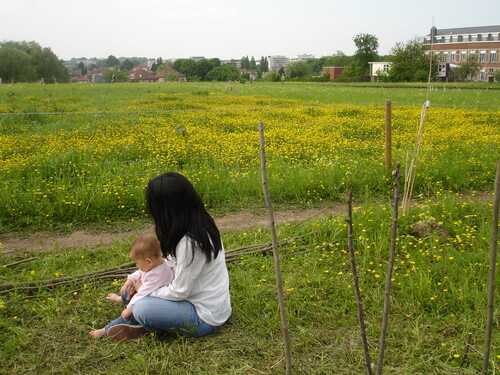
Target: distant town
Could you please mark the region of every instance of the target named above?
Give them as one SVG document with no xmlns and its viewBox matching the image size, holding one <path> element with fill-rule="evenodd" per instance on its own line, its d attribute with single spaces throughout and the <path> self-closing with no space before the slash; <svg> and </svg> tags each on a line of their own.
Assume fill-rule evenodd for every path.
<svg viewBox="0 0 500 375">
<path fill-rule="evenodd" d="M 346 82 L 423 82 L 430 77 L 435 81 L 457 81 L 500 82 L 500 25 L 444 29 L 432 28 L 425 37 L 397 43 L 386 57 L 378 54 L 378 39 L 372 34 L 357 34 L 353 39 L 357 49 L 354 55 L 349 56 L 340 51 L 328 56 L 317 57 L 308 53 L 291 57 L 282 55 L 256 56 L 244 56 L 237 59 L 225 60 L 211 57 L 197 56 L 175 59 L 140 57 L 117 57 L 110 55 L 104 59 L 82 57 L 62 61 L 47 47 L 43 47 L 35 42 L 0 42 L 0 83 L 32 82 L 45 83 L 64 82 L 93 84 L 97 83 L 124 82 L 205 81 L 238 81 L 242 83 L 263 80 L 276 82 L 295 81 L 327 82 L 331 81 Z"/>
</svg>

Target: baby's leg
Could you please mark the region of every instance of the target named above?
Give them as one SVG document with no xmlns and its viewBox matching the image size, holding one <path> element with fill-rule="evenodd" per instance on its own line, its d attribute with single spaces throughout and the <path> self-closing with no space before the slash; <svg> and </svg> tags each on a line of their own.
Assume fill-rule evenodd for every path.
<svg viewBox="0 0 500 375">
<path fill-rule="evenodd" d="M 106 334 L 106 330 L 103 328 L 102 329 L 94 330 L 89 332 L 89 336 L 91 336 L 93 338 L 98 338 Z"/>
<path fill-rule="evenodd" d="M 123 301 L 122 297 L 114 293 L 111 293 L 106 296 L 107 300 L 114 302 L 122 306 L 124 306 L 125 305 Z"/>
</svg>

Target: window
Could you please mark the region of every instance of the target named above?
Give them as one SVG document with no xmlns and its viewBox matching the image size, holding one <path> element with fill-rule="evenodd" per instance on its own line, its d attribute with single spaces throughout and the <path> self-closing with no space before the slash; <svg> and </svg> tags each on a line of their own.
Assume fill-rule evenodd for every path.
<svg viewBox="0 0 500 375">
<path fill-rule="evenodd" d="M 450 57 L 450 62 L 452 63 L 456 62 L 456 56 L 455 52 L 451 52 Z"/>
<path fill-rule="evenodd" d="M 495 63 L 496 61 L 496 51 L 490 51 L 490 62 Z"/>
<path fill-rule="evenodd" d="M 463 37 L 464 36 L 460 35 L 458 37 L 458 42 L 463 42 Z"/>
<path fill-rule="evenodd" d="M 442 36 L 440 41 L 441 43 L 445 43 L 445 38 L 446 37 Z"/>
<path fill-rule="evenodd" d="M 447 62 L 449 61 L 448 58 L 449 57 L 447 52 L 445 52 L 444 54 L 443 52 L 442 61 L 446 63 Z"/>
<path fill-rule="evenodd" d="M 388 72 L 389 68 L 389 65 L 388 64 L 384 64 L 383 66 L 383 70 L 384 72 Z"/>
<path fill-rule="evenodd" d="M 480 51 L 480 55 L 479 62 L 485 62 L 486 60 L 486 51 Z"/>
<path fill-rule="evenodd" d="M 489 73 L 495 73 L 495 68 L 489 68 Z"/>
<path fill-rule="evenodd" d="M 467 60 L 467 55 L 465 51 L 462 51 L 461 54 L 461 62 L 466 62 Z"/>
<path fill-rule="evenodd" d="M 477 41 L 482 41 L 482 34 L 478 34 L 477 37 Z"/>
<path fill-rule="evenodd" d="M 484 71 L 480 71 L 479 75 L 479 79 L 480 81 L 484 81 L 485 79 L 485 73 Z"/>
<path fill-rule="evenodd" d="M 449 38 L 449 42 L 453 42 L 453 36 L 450 36 Z"/>
<path fill-rule="evenodd" d="M 489 41 L 493 41 L 493 37 L 492 34 L 488 34 L 487 40 Z"/>
<path fill-rule="evenodd" d="M 468 37 L 468 41 L 472 41 L 473 39 L 472 40 L 472 35 L 469 34 Z"/>
</svg>

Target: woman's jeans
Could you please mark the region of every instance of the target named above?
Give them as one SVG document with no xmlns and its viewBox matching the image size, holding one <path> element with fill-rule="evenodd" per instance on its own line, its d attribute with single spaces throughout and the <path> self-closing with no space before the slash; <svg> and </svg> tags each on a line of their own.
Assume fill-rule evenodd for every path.
<svg viewBox="0 0 500 375">
<path fill-rule="evenodd" d="M 208 335 L 217 331 L 222 326 L 213 326 L 200 319 L 194 306 L 189 301 L 174 301 L 147 296 L 142 298 L 135 304 L 133 312 L 133 317 L 136 322 L 151 332 L 158 333 L 163 333 L 167 332 L 194 337 L 199 337 Z"/>
</svg>

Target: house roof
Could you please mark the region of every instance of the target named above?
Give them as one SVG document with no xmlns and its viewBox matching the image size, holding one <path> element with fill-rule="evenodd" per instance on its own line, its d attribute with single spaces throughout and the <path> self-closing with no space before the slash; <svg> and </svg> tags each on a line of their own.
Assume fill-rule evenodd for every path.
<svg viewBox="0 0 500 375">
<path fill-rule="evenodd" d="M 155 74 L 150 71 L 148 71 L 141 69 L 135 69 L 129 74 L 129 78 L 133 80 L 155 80 L 158 78 Z"/>
<path fill-rule="evenodd" d="M 441 29 L 437 29 L 437 35 L 451 35 L 466 34 L 489 33 L 500 33 L 500 25 L 495 25 L 491 26 L 485 26 L 467 27 L 455 28 Z M 430 37 L 430 33 L 426 35 Z"/>
<path fill-rule="evenodd" d="M 175 72 L 179 78 L 185 78 L 186 76 L 182 73 L 170 67 L 166 67 L 166 68 L 160 70 L 157 74 L 158 77 L 165 77 L 166 74 L 170 72 Z"/>
</svg>

